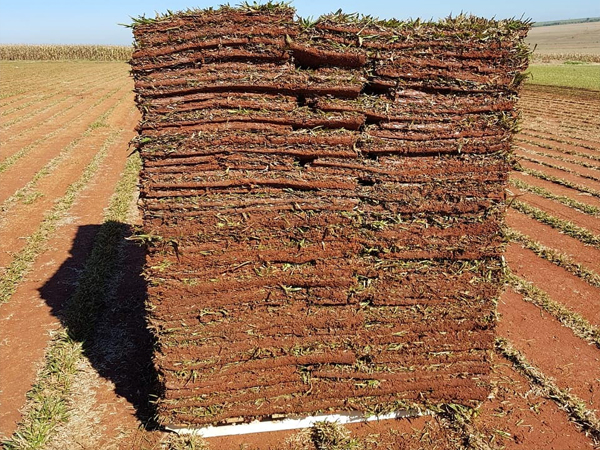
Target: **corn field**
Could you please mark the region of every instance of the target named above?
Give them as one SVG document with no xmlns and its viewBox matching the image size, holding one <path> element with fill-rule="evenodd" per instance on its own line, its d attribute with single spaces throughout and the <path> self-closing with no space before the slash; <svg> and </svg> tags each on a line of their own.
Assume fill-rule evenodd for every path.
<svg viewBox="0 0 600 450">
<path fill-rule="evenodd" d="M 125 61 L 130 60 L 133 48 L 128 46 L 85 45 L 0 45 L 0 60 L 79 60 L 102 61 Z"/>
</svg>

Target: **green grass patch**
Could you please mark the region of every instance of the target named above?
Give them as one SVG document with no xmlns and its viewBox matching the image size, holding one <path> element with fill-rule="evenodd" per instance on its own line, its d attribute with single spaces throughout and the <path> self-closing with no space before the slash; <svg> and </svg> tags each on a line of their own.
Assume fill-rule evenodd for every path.
<svg viewBox="0 0 600 450">
<path fill-rule="evenodd" d="M 600 91 L 600 64 L 574 64 L 552 65 L 540 65 L 534 64 L 529 67 L 531 75 L 527 82 L 531 84 L 547 85 L 567 87 L 581 88 Z"/>
</svg>

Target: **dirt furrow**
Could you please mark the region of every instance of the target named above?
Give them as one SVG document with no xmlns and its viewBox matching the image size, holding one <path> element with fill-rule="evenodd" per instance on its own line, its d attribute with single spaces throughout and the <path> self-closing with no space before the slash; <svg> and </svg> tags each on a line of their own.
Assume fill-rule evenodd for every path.
<svg viewBox="0 0 600 450">
<path fill-rule="evenodd" d="M 528 161 L 532 161 L 536 163 L 547 164 L 554 166 L 564 167 L 567 170 L 581 175 L 598 183 L 600 183 L 600 173 L 596 170 L 584 167 L 578 164 L 572 163 L 565 161 L 558 160 L 554 158 L 526 152 L 516 147 L 515 152 L 515 156 L 524 158 Z"/>
<path fill-rule="evenodd" d="M 65 108 L 54 115 L 51 119 L 61 118 L 64 120 L 49 120 L 40 126 L 41 130 L 34 131 L 33 136 L 29 136 L 29 130 L 9 138 L 1 143 L 4 147 L 8 149 L 5 153 L 1 155 L 0 164 L 0 173 L 5 171 L 25 156 L 34 148 L 49 139 L 53 138 L 68 129 L 69 124 L 73 121 L 84 117 L 89 110 L 97 108 L 103 103 L 115 96 L 119 91 L 119 87 L 115 88 L 107 88 L 98 93 L 99 95 L 92 94 L 94 102 L 91 106 L 84 101 L 77 102 Z M 88 109 L 83 108 L 87 105 Z M 15 139 L 15 142 L 9 142 Z"/>
<path fill-rule="evenodd" d="M 547 109 L 550 105 L 539 104 L 535 106 L 528 105 L 526 109 L 526 115 L 530 115 L 536 117 L 543 116 L 548 116 L 561 123 L 568 123 L 576 126 L 582 128 L 595 127 L 599 124 L 596 117 L 589 116 L 589 111 L 585 111 L 581 110 L 577 111 L 566 111 L 561 108 L 560 112 L 555 112 L 549 115 Z"/>
<path fill-rule="evenodd" d="M 565 162 L 572 164 L 576 164 L 589 169 L 598 171 L 600 168 L 600 162 L 592 159 L 576 155 L 570 155 L 558 150 L 544 148 L 526 143 L 519 144 L 519 149 L 526 151 L 529 155 L 537 155 L 545 157 L 550 157 L 558 161 Z"/>
<path fill-rule="evenodd" d="M 29 106 L 36 105 L 38 109 L 53 103 L 54 99 L 57 95 L 72 93 L 72 91 L 78 87 L 96 83 L 110 75 L 115 75 L 116 71 L 109 71 L 99 74 L 89 67 L 84 70 L 69 71 L 64 74 L 46 75 L 43 79 L 47 79 L 50 77 L 56 78 L 61 77 L 60 83 L 50 85 L 41 83 L 30 85 L 23 81 L 20 85 L 28 87 L 30 94 L 22 96 L 20 100 L 14 102 L 8 107 L 4 108 L 0 108 L 0 115 L 5 118 L 5 125 L 11 115 L 18 116 L 23 115 L 21 111 Z M 21 112 L 19 115 L 15 113 Z"/>
<path fill-rule="evenodd" d="M 591 163 L 600 162 L 600 152 L 599 152 L 581 147 L 564 144 L 559 144 L 554 142 L 525 135 L 519 135 L 521 136 L 514 141 L 521 145 L 524 144 L 531 146 L 534 150 L 544 152 L 548 149 L 551 150 L 561 156 L 567 157 L 572 156 L 580 157 L 582 162 Z"/>
<path fill-rule="evenodd" d="M 501 356 L 495 354 L 491 377 L 494 397 L 484 402 L 475 421 L 476 428 L 485 435 L 494 438 L 491 448 L 503 448 L 507 450 L 580 450 L 593 448 L 593 442 L 580 431 L 574 423 L 570 421 L 565 413 L 550 399 L 542 397 L 533 390 L 528 380 L 514 369 L 511 363 Z"/>
<path fill-rule="evenodd" d="M 517 136 L 525 136 L 528 138 L 534 138 L 545 142 L 549 142 L 553 145 L 563 145 L 568 146 L 574 148 L 580 148 L 584 149 L 589 150 L 595 154 L 600 151 L 600 146 L 594 146 L 588 145 L 584 143 L 580 143 L 567 139 L 558 138 L 547 134 L 537 132 L 530 130 L 523 129 Z M 576 138 L 575 136 L 572 137 Z"/>
<path fill-rule="evenodd" d="M 6 164 L 6 161 L 16 158 L 18 154 L 24 151 L 28 152 L 33 147 L 69 129 L 69 126 L 76 121 L 85 120 L 86 116 L 96 110 L 101 108 L 101 104 L 112 97 L 118 92 L 126 88 L 124 81 L 119 83 L 107 83 L 92 90 L 88 97 L 80 100 L 68 106 L 54 116 L 54 119 L 61 119 L 48 121 L 37 129 L 32 133 L 27 132 L 18 134 L 14 136 L 10 134 L 6 135 L 2 143 L 4 150 L 0 160 L 0 164 Z"/>
<path fill-rule="evenodd" d="M 521 159 L 518 163 L 525 168 L 542 172 L 554 177 L 560 178 L 595 190 L 600 192 L 600 182 L 579 176 L 576 172 L 571 172 L 542 165 L 538 163 Z"/>
<path fill-rule="evenodd" d="M 534 240 L 546 246 L 560 251 L 568 255 L 575 261 L 597 272 L 600 272 L 600 250 L 594 248 L 586 245 L 574 238 L 563 234 L 549 226 L 538 222 L 533 219 L 512 209 L 507 212 L 506 221 L 508 226 L 528 236 Z"/>
<path fill-rule="evenodd" d="M 109 98 L 108 105 L 103 102 L 96 107 L 83 112 L 75 123 L 65 124 L 66 131 L 58 133 L 51 139 L 45 140 L 42 145 L 37 146 L 28 153 L 28 157 L 20 159 L 2 174 L 2 180 L 0 184 L 0 202 L 4 201 L 11 195 L 24 186 L 46 163 L 59 154 L 62 149 L 74 141 L 81 139 L 84 133 L 102 125 L 102 121 L 98 122 L 109 111 L 123 101 L 126 88 L 124 87 Z"/>
<path fill-rule="evenodd" d="M 572 141 L 578 145 L 583 145 L 594 148 L 600 147 L 600 138 L 596 138 L 597 134 L 580 132 L 576 129 L 568 131 L 562 131 L 559 127 L 553 128 L 551 124 L 543 121 L 543 127 L 530 122 L 523 126 L 524 130 L 556 140 L 560 141 L 563 140 L 568 140 Z"/>
<path fill-rule="evenodd" d="M 54 71 L 40 70 L 38 75 L 32 77 L 36 80 L 21 79 L 18 75 L 11 75 L 19 79 L 19 87 L 26 88 L 22 95 L 13 99 L 10 103 L 4 104 L 0 107 L 0 111 L 6 113 L 11 109 L 19 107 L 31 101 L 38 101 L 44 92 L 62 93 L 70 89 L 70 84 L 84 81 L 88 82 L 95 77 L 97 77 L 97 68 L 87 66 L 80 69 L 70 70 L 66 68 L 62 70 L 58 69 Z M 61 83 L 48 83 L 49 78 L 53 80 L 61 78 Z M 3 71 L 5 70 L 5 64 L 0 63 Z"/>
<path fill-rule="evenodd" d="M 21 137 L 26 133 L 31 133 L 38 128 L 56 117 L 59 117 L 65 110 L 64 105 L 68 105 L 69 108 L 75 106 L 80 102 L 85 101 L 102 85 L 107 85 L 123 78 L 121 74 L 114 74 L 111 76 L 105 76 L 93 81 L 84 83 L 78 86 L 71 92 L 56 98 L 44 107 L 37 103 L 29 114 L 19 114 L 17 118 L 12 121 L 5 121 L 2 131 L 3 138 L 1 144 L 5 145 L 15 139 Z"/>
</svg>

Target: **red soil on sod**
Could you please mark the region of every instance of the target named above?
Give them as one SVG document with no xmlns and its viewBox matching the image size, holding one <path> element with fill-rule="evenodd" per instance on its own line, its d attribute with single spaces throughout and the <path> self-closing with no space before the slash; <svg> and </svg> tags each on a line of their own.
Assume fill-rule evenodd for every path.
<svg viewBox="0 0 600 450">
<path fill-rule="evenodd" d="M 395 29 L 382 23 L 358 27 L 333 16 L 306 30 L 293 21 L 293 9 L 279 8 L 266 13 L 224 9 L 174 17 L 133 27 L 138 46 L 131 62 L 142 120 L 138 128 L 143 166 L 140 191 L 145 234 L 154 236 L 147 258 L 149 322 L 157 340 L 155 361 L 162 390 L 158 405 L 159 422 L 172 425 L 203 425 L 242 417 L 244 421 L 280 414 L 351 410 L 376 412 L 407 407 L 400 402 L 478 404 L 489 393 L 489 350 L 493 347 L 493 299 L 500 289 L 504 189 L 508 176 L 507 154 L 518 87 L 514 76 L 526 67 L 526 59 L 515 51 L 529 26 L 523 23 L 511 30 L 502 23 L 480 21 L 490 32 L 504 36 L 491 46 L 462 23 L 431 25 L 412 31 Z M 175 45 L 165 36 L 165 26 L 184 36 Z M 371 32 L 369 40 L 356 42 L 355 32 Z M 223 28 L 231 33 L 220 40 Z"/>
</svg>

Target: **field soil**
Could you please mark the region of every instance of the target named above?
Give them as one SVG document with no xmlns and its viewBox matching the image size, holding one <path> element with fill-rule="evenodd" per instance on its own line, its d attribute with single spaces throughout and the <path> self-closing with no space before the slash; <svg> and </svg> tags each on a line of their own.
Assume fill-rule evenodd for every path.
<svg viewBox="0 0 600 450">
<path fill-rule="evenodd" d="M 533 27 L 528 34 L 526 42 L 540 54 L 555 54 L 559 53 L 576 54 L 589 54 L 600 55 L 600 22 L 591 22 L 587 23 L 565 24 L 549 26 Z"/>
<path fill-rule="evenodd" d="M 2 62 L 0 85 L 0 187 L 1 302 L 0 307 L 0 436 L 10 437 L 30 407 L 26 395 L 37 380 L 52 333 L 62 327 L 61 312 L 68 297 L 74 292 L 129 152 L 127 143 L 139 118 L 135 110 L 127 64 L 118 63 L 38 63 Z M 153 427 L 153 405 L 147 401 L 156 386 L 151 361 L 152 341 L 145 327 L 144 308 L 147 287 L 141 275 L 145 253 L 134 241 L 123 241 L 124 250 L 119 257 L 120 277 L 117 296 L 98 313 L 98 327 L 87 343 L 83 361 L 75 375 L 68 399 L 71 418 L 57 427 L 46 448 L 156 449 L 177 446 L 175 437 Z M 598 209 L 600 203 L 600 93 L 570 89 L 527 86 L 520 103 L 523 113 L 522 131 L 515 139 L 515 155 L 518 160 L 511 178 L 544 191 L 511 187 L 522 203 L 538 208 L 550 217 L 571 221 L 594 236 L 598 236 L 598 210 L 577 208 L 564 197 Z M 492 395 L 483 403 L 468 429 L 442 415 L 350 426 L 349 430 L 365 449 L 453 449 L 465 444 L 467 434 L 491 449 L 595 449 L 594 432 L 568 413 L 568 408 L 535 381 L 521 373 L 513 361 L 497 350 L 492 357 Z M 509 227 L 527 237 L 529 243 L 510 242 L 505 255 L 510 271 L 553 302 L 582 317 L 592 327 L 600 325 L 600 288 L 593 275 L 600 273 L 600 248 L 560 225 L 546 223 L 512 207 L 506 216 Z M 536 304 L 535 295 L 507 285 L 498 305 L 498 333 L 558 387 L 578 397 L 584 407 L 598 417 L 600 410 L 600 349 Z M 294 432 L 207 439 L 208 449 L 310 449 L 310 437 Z M 552 262 L 531 247 L 540 244 L 568 259 L 572 264 Z M 587 277 L 577 273 L 574 263 L 592 275 Z M 141 220 L 131 213 L 130 226 Z"/>
</svg>

